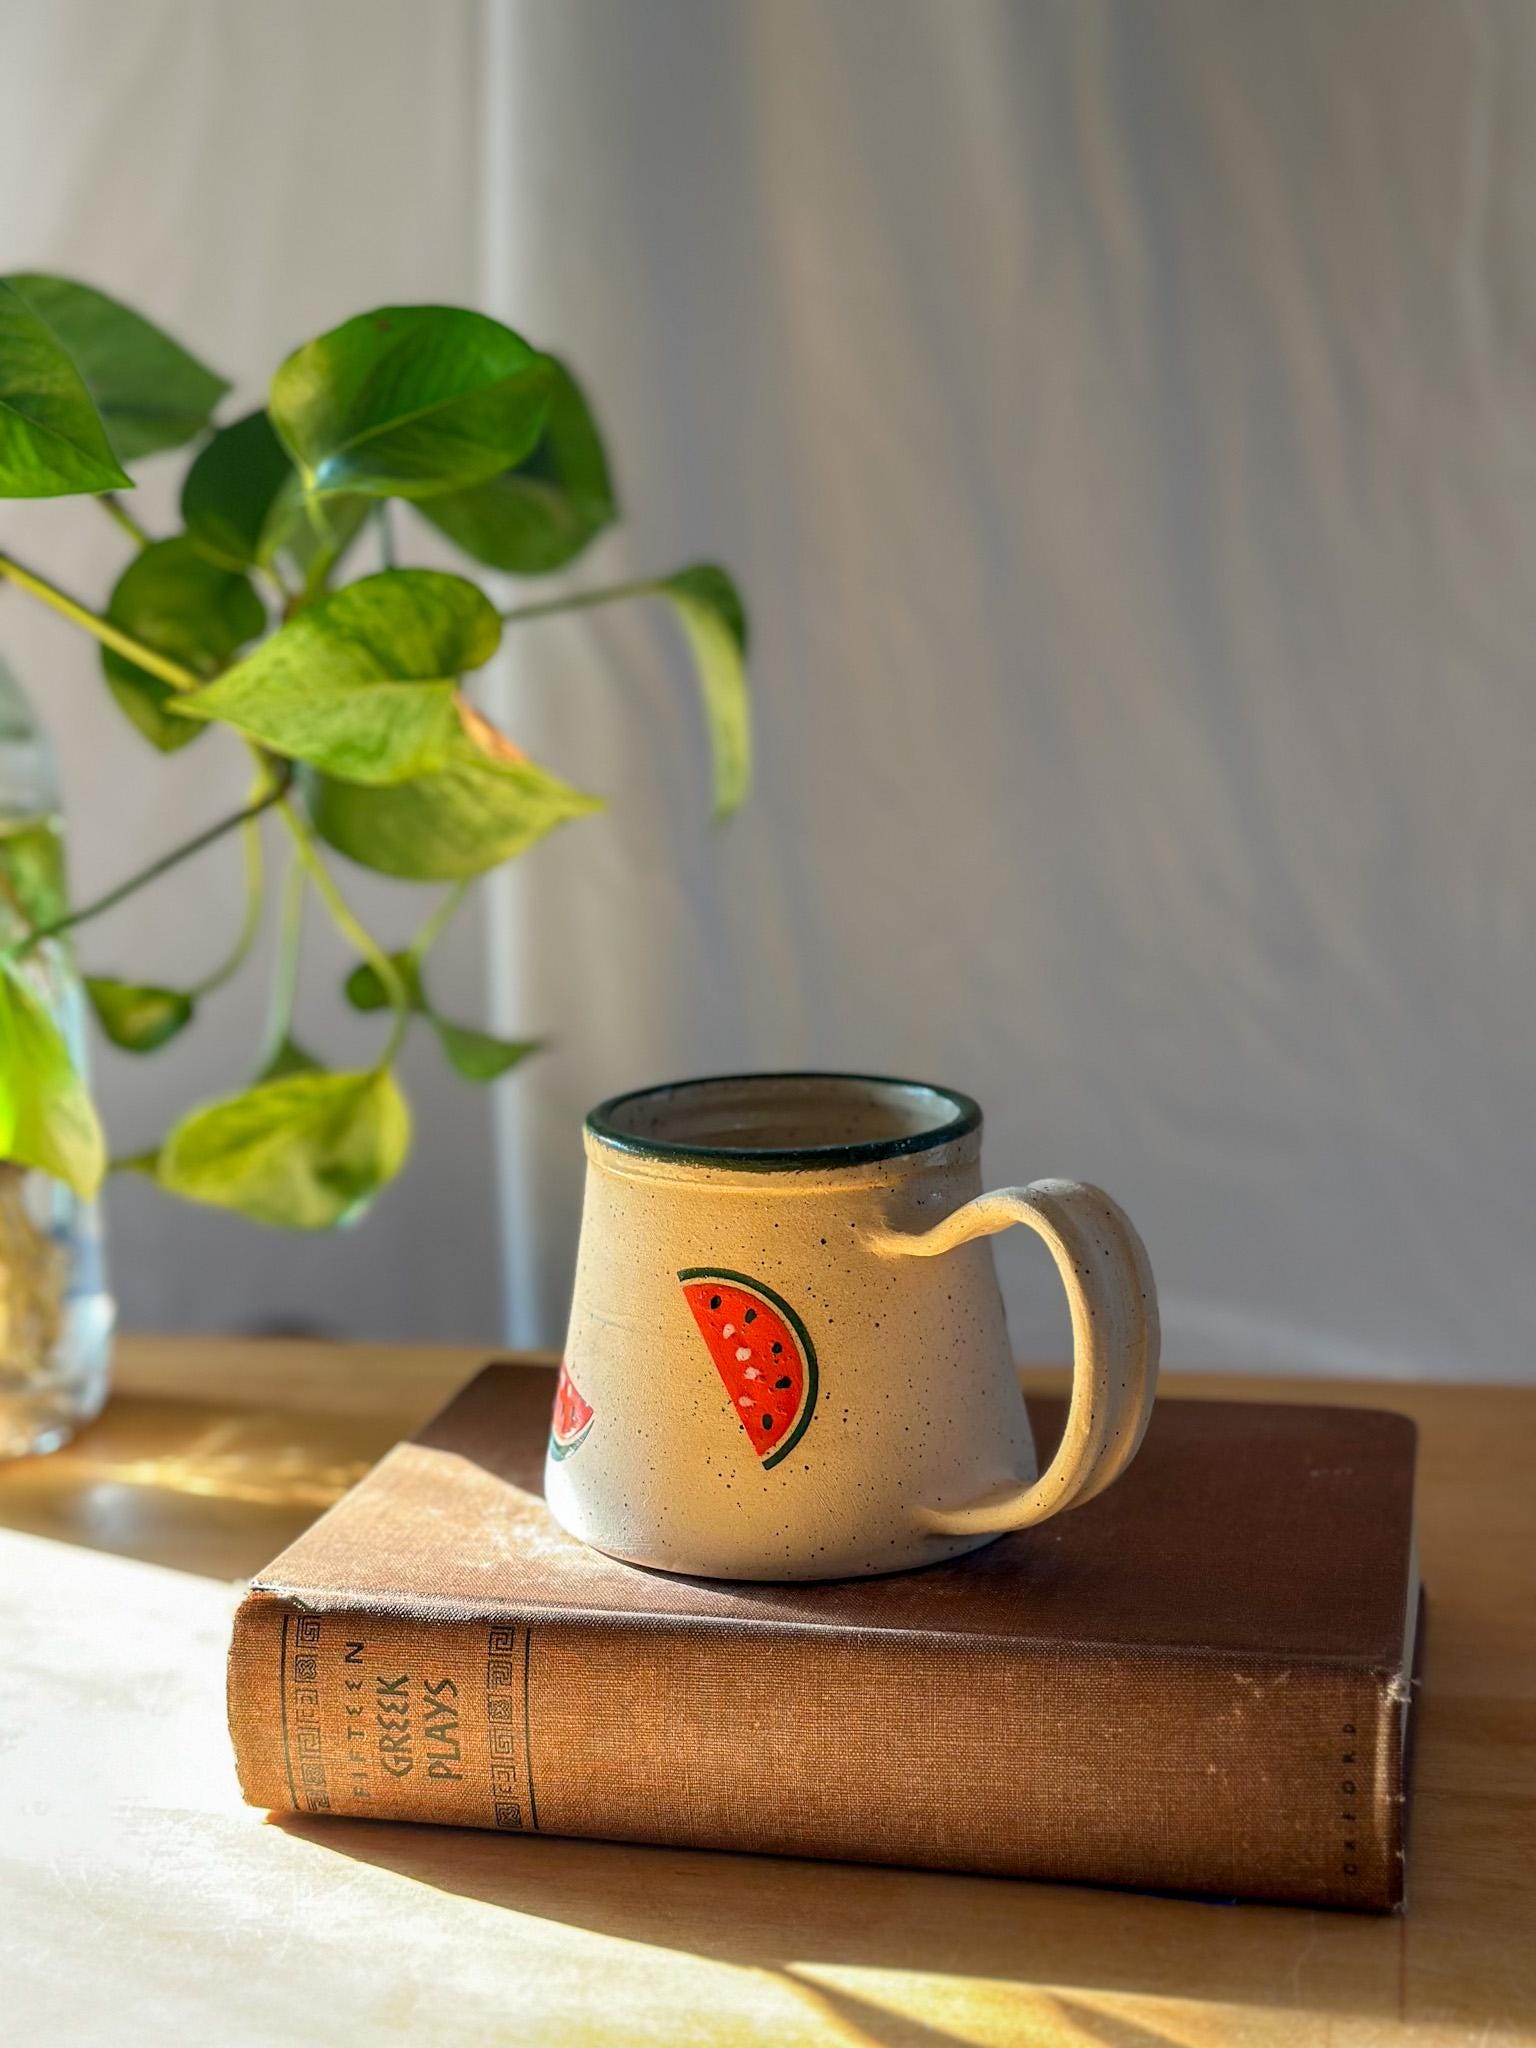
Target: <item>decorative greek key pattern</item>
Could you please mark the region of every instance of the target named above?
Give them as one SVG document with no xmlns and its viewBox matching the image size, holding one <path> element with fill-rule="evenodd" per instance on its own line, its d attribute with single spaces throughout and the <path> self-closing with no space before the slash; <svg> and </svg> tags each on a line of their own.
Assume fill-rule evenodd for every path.
<svg viewBox="0 0 1536 2048">
<path fill-rule="evenodd" d="M 512 1831 L 537 1830 L 538 1824 L 530 1755 L 528 1681 L 531 1658 L 530 1631 L 497 1625 L 487 1631 L 485 1674 L 485 1708 L 491 1794 L 496 1828 Z"/>
<path fill-rule="evenodd" d="M 317 1814 L 332 1811 L 317 1680 L 321 1625 L 319 1617 L 297 1616 L 284 1619 L 282 1651 L 285 1750 L 290 1788 L 297 1807 Z"/>
<path fill-rule="evenodd" d="M 523 1624 L 377 1619 L 358 1613 L 309 1614 L 284 1606 L 278 1638 L 282 1754 L 289 1804 L 298 1813 L 404 1813 L 528 1833 L 540 1829 L 532 1750 L 529 1684 L 532 1660 L 530 1632 Z"/>
</svg>

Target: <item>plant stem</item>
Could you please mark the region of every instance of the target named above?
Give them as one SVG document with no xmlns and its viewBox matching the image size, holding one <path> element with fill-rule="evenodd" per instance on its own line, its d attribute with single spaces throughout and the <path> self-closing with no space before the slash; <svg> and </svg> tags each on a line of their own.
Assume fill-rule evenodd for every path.
<svg viewBox="0 0 1536 2048">
<path fill-rule="evenodd" d="M 306 496 L 305 513 L 318 546 L 304 577 L 303 589 L 290 600 L 284 617 L 324 593 L 329 576 L 347 543 L 346 537 L 339 534 L 322 500 Z"/>
<path fill-rule="evenodd" d="M 285 795 L 280 800 L 280 807 L 302 860 L 337 927 L 375 971 L 396 1014 L 395 1028 L 378 1064 L 387 1065 L 400 1041 L 410 1016 L 409 996 L 405 983 L 391 959 L 348 906 L 316 846 L 311 830 Z"/>
<path fill-rule="evenodd" d="M 287 607 L 292 603 L 295 593 L 291 591 L 275 561 L 260 568 L 258 572 L 268 583 L 281 612 L 286 616 Z"/>
<path fill-rule="evenodd" d="M 14 948 L 15 957 L 22 957 L 34 947 L 110 910 L 129 896 L 283 799 L 287 784 L 285 779 L 250 803 L 176 847 L 95 900 L 27 933 Z"/>
<path fill-rule="evenodd" d="M 106 645 L 180 691 L 197 688 L 202 680 L 188 669 L 155 651 L 70 597 L 46 579 L 23 567 L 12 557 L 0 553 L 0 578 L 9 580 L 65 616 Z"/>
<path fill-rule="evenodd" d="M 470 885 L 469 877 L 453 884 L 413 938 L 409 948 L 412 958 L 419 961 L 426 956 L 457 913 Z"/>
<path fill-rule="evenodd" d="M 152 536 L 127 509 L 113 492 L 98 494 L 96 501 L 116 524 L 141 548 L 152 546 Z"/>
<path fill-rule="evenodd" d="M 259 815 L 246 815 L 242 823 L 245 873 L 245 906 L 241 927 L 232 950 L 221 965 L 188 992 L 193 998 L 200 998 L 227 984 L 237 973 L 249 954 L 261 927 L 264 904 L 264 865 Z"/>
<path fill-rule="evenodd" d="M 376 512 L 381 568 L 390 572 L 396 568 L 396 557 L 393 532 L 389 516 L 389 509 L 386 501 L 380 500 Z"/>
<path fill-rule="evenodd" d="M 283 894 L 268 1011 L 266 1049 L 261 1063 L 264 1072 L 276 1060 L 291 1032 L 297 987 L 308 871 L 296 852 L 289 866 Z"/>
<path fill-rule="evenodd" d="M 593 591 L 582 592 L 516 607 L 502 613 L 503 622 L 512 623 L 597 606 L 634 597 L 654 594 L 659 587 L 655 579 L 633 581 Z"/>
</svg>

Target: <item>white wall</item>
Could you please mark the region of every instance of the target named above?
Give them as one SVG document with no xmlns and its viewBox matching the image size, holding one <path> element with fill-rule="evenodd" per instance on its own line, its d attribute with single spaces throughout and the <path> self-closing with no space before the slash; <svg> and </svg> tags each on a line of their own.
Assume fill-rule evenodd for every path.
<svg viewBox="0 0 1536 2048">
<path fill-rule="evenodd" d="M 10 0 L 0 61 L 0 268 L 47 268 L 78 276 L 129 298 L 237 381 L 239 403 L 255 403 L 282 353 L 345 316 L 391 299 L 477 301 L 480 288 L 480 9 L 469 0 L 263 0 L 259 6 L 168 0 Z M 126 1323 L 139 1327 L 248 1328 L 297 1321 L 350 1332 L 495 1339 L 500 1302 L 488 1117 L 484 1097 L 444 1076 L 433 1047 L 408 1047 L 405 1076 L 417 1113 L 416 1159 L 359 1231 L 315 1239 L 264 1232 L 123 1181 L 108 1197 L 114 1276 Z M 0 594 L 0 646 L 50 720 L 62 759 L 78 896 L 91 896 L 242 798 L 240 750 L 215 738 L 166 761 L 140 742 L 109 701 L 88 643 L 12 594 Z M 147 1062 L 104 1050 L 97 1069 L 111 1134 L 124 1151 L 151 1141 L 185 1104 L 241 1082 L 261 1029 L 261 973 L 216 999 L 190 1035 Z M 206 972 L 234 936 L 241 897 L 237 841 L 90 928 L 81 949 L 92 968 L 176 980 Z M 100 602 L 126 557 L 123 541 L 92 505 L 60 502 L 0 507 L 0 543 Z M 375 1043 L 376 1033 L 346 1016 L 335 995 L 347 959 L 312 911 L 302 1035 L 339 1059 Z M 445 1006 L 475 1017 L 484 1003 L 478 917 L 470 915 L 434 964 L 434 991 Z M 420 891 L 392 890 L 349 871 L 345 886 L 383 929 L 405 937 L 425 908 Z M 171 531 L 177 459 L 146 467 L 142 491 L 158 531 Z"/>
<path fill-rule="evenodd" d="M 656 621 L 607 613 L 527 630 L 510 692 L 520 734 L 616 803 L 513 876 L 501 962 L 509 1009 L 556 1031 L 561 1049 L 508 1113 L 512 1294 L 523 1334 L 558 1330 L 578 1203 L 577 1115 L 611 1088 L 706 1069 L 829 1063 L 950 1080 L 983 1098 L 997 1179 L 1065 1172 L 1103 1180 L 1138 1216 L 1162 1279 L 1169 1357 L 1199 1364 L 1503 1378 L 1532 1373 L 1536 806 L 1536 248 L 1536 16 L 1526 7 L 1417 0 L 1137 6 L 964 0 L 495 0 L 490 265 L 500 311 L 568 347 L 604 401 L 633 521 L 592 563 L 615 574 L 715 553 L 739 570 L 755 614 L 762 778 L 751 812 L 720 835 L 704 826 L 704 758 L 675 653 Z M 1013 1252 L 1006 1277 L 1021 1348 L 1058 1347 L 1064 1322 L 1042 1262 Z"/>
</svg>

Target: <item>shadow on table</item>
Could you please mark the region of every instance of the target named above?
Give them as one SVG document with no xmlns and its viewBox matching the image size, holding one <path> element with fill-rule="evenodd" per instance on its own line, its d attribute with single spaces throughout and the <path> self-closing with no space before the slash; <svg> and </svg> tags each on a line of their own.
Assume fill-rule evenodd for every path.
<svg viewBox="0 0 1536 2048">
<path fill-rule="evenodd" d="M 0 1466 L 0 1527 L 217 1579 L 252 1577 L 363 1475 L 396 1437 L 390 1426 L 347 1416 L 310 1415 L 276 1409 L 231 1410 L 217 1404 L 158 1398 L 118 1398 L 62 1452 Z"/>
<path fill-rule="evenodd" d="M 270 1823 L 325 1850 L 521 1915 L 744 1968 L 779 1972 L 878 2048 L 922 2048 L 953 2036 L 864 2001 L 821 1973 L 856 1970 L 963 1979 L 1041 1989 L 1082 2039 L 1120 2048 L 1143 2048 L 1166 2037 L 1088 2006 L 1069 2011 L 1075 1991 L 1398 2018 L 1402 1921 L 1288 1908 L 1225 1904 L 979 1877 L 452 1829 L 274 1815 Z"/>
</svg>

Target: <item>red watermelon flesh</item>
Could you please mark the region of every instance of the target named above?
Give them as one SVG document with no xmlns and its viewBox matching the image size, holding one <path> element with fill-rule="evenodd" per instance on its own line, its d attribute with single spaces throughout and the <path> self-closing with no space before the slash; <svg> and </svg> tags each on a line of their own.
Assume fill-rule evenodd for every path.
<svg viewBox="0 0 1536 2048">
<path fill-rule="evenodd" d="M 594 1420 L 594 1411 L 581 1394 L 572 1377 L 567 1363 L 561 1360 L 554 1400 L 550 1437 L 550 1449 L 557 1460 L 568 1456 L 583 1442 Z"/>
<path fill-rule="evenodd" d="M 724 1270 L 688 1269 L 679 1274 L 685 1297 L 738 1417 L 765 1470 L 777 1465 L 801 1439 L 811 1419 L 817 1395 L 817 1369 L 814 1348 L 802 1319 L 779 1294 L 748 1276 Z"/>
</svg>

